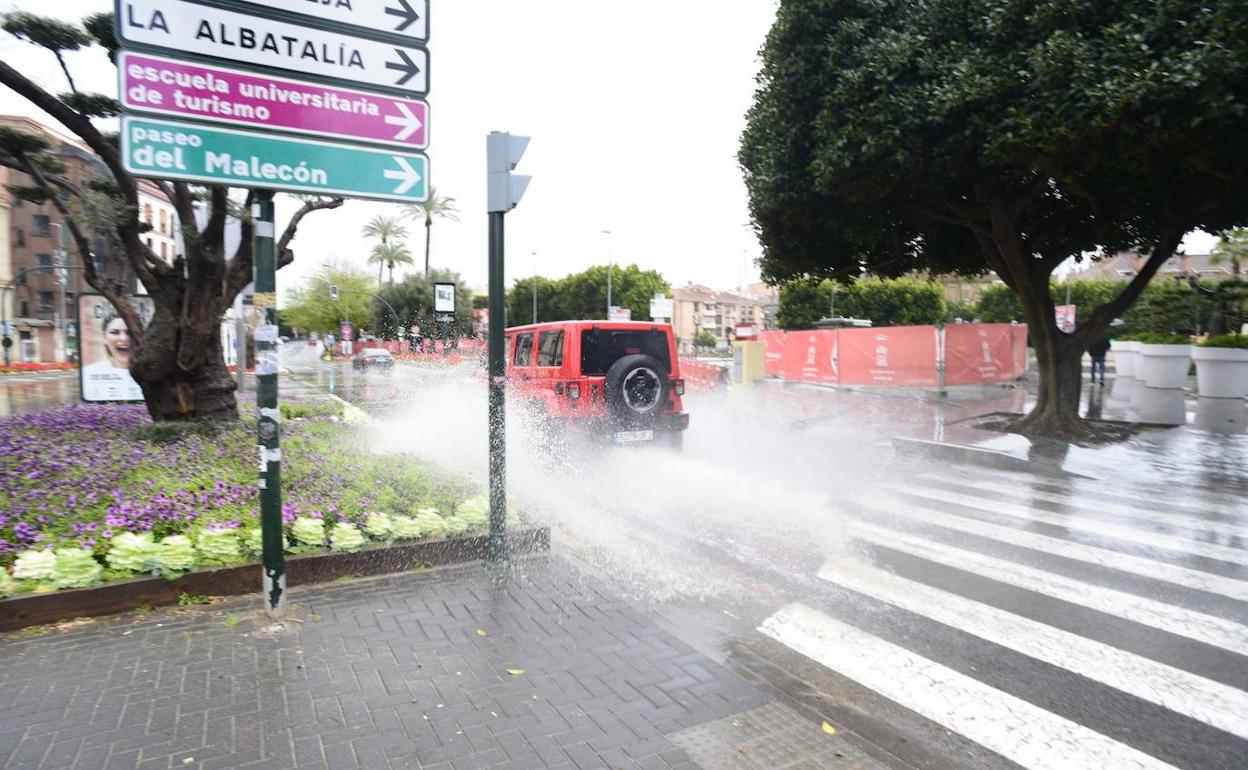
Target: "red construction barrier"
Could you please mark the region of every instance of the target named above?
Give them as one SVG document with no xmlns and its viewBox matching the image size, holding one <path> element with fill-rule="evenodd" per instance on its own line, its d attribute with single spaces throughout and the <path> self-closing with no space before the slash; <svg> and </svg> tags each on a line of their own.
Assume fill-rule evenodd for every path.
<svg viewBox="0 0 1248 770">
<path fill-rule="evenodd" d="M 802 330 L 788 332 L 784 339 L 782 368 L 784 379 L 796 382 L 808 382 L 835 385 L 839 384 L 839 373 L 836 365 L 837 349 L 837 330 Z"/>
<path fill-rule="evenodd" d="M 1020 361 L 1016 341 L 1016 331 L 1019 327 L 1009 324 L 954 324 L 945 327 L 945 381 L 947 385 L 982 384 L 1008 382 L 1025 373 L 1026 358 L 1025 337 Z"/>
<path fill-rule="evenodd" d="M 939 383 L 936 363 L 937 331 L 934 326 L 908 326 L 904 327 L 850 328 L 837 330 L 839 346 L 840 383 L 844 385 L 912 386 L 935 386 Z"/>
<path fill-rule="evenodd" d="M 1028 348 L 1028 330 L 1025 324 L 1013 325 L 1013 336 L 1014 372 L 1016 378 L 1021 378 L 1027 373 L 1029 361 Z"/>
<path fill-rule="evenodd" d="M 682 358 L 680 362 L 681 376 L 685 380 L 687 388 L 691 390 L 711 390 L 723 388 L 729 384 L 728 371 L 727 367 L 695 360 Z"/>
<path fill-rule="evenodd" d="M 786 332 L 778 330 L 771 330 L 760 333 L 759 338 L 765 345 L 765 373 L 767 376 L 784 377 L 784 352 Z"/>
</svg>

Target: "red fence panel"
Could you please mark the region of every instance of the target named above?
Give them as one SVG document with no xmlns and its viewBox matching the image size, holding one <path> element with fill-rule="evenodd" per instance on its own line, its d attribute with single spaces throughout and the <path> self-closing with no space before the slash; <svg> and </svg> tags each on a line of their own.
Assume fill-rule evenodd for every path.
<svg viewBox="0 0 1248 770">
<path fill-rule="evenodd" d="M 1029 361 L 1028 348 L 1028 327 L 1024 324 L 1013 325 L 1012 332 L 1013 336 L 1014 378 L 1021 378 L 1027 373 Z"/>
<path fill-rule="evenodd" d="M 840 384 L 888 386 L 937 386 L 937 329 L 933 326 L 907 326 L 903 327 L 852 328 L 838 330 L 840 379 Z"/>
<path fill-rule="evenodd" d="M 1019 327 L 1009 324 L 954 324 L 945 327 L 946 385 L 980 384 L 1008 382 L 1025 372 L 1026 358 L 1025 336 L 1021 351 L 1022 361 L 1020 365 L 1016 331 Z"/>
<path fill-rule="evenodd" d="M 692 390 L 712 390 L 728 386 L 728 367 L 692 359 L 680 358 L 680 369 L 681 377 L 686 381 L 686 387 Z"/>
<path fill-rule="evenodd" d="M 778 330 L 770 330 L 761 333 L 759 337 L 765 346 L 765 373 L 767 376 L 784 377 L 784 356 L 786 332 Z"/>
<path fill-rule="evenodd" d="M 839 383 L 839 374 L 836 363 L 837 351 L 837 330 L 803 330 L 787 332 L 784 341 L 783 376 L 788 380 L 796 382 L 809 382 L 835 385 Z"/>
</svg>

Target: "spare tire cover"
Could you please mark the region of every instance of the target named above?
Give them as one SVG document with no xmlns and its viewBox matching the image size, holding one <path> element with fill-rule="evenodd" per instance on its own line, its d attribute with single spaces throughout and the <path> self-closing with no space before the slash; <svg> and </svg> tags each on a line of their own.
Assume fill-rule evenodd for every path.
<svg viewBox="0 0 1248 770">
<path fill-rule="evenodd" d="M 667 400 L 668 385 L 662 364 L 654 357 L 642 354 L 634 354 L 621 357 L 607 371 L 604 389 L 608 406 L 616 416 L 624 417 L 645 416 L 657 412 Z"/>
</svg>

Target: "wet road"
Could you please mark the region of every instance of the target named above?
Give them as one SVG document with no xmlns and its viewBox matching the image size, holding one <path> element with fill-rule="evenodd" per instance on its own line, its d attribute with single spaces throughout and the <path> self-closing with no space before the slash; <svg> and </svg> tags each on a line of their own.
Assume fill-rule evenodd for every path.
<svg viewBox="0 0 1248 770">
<path fill-rule="evenodd" d="M 60 404 L 77 403 L 80 399 L 79 377 L 77 370 L 40 373 L 25 373 L 0 376 L 0 416 L 27 414 L 38 412 Z"/>
<path fill-rule="evenodd" d="M 553 459 L 535 451 L 523 414 L 509 415 L 508 490 L 527 513 L 552 525 L 559 548 L 656 610 L 685 641 L 773 686 L 810 715 L 862 736 L 896 767 L 972 768 L 1241 768 L 1248 753 L 1248 529 L 1243 438 L 1184 430 L 1148 432 L 1128 445 L 1070 453 L 1096 479 L 1062 479 L 917 464 L 892 455 L 891 435 L 941 433 L 967 414 L 1009 407 L 985 398 L 951 406 L 926 400 L 769 388 L 745 395 L 692 395 L 687 402 L 694 419 L 681 456 L 657 450 L 596 453 L 582 448 Z M 385 417 L 378 444 L 386 450 L 411 451 L 476 474 L 484 469 L 484 393 L 470 369 L 399 368 L 392 374 L 361 375 L 325 365 L 298 373 Z"/>
</svg>

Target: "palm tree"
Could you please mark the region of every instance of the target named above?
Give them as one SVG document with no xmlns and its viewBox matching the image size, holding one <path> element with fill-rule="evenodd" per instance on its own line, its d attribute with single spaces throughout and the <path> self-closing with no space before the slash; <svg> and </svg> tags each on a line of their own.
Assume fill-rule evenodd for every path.
<svg viewBox="0 0 1248 770">
<path fill-rule="evenodd" d="M 426 231 L 425 268 L 425 277 L 429 277 L 430 267 L 430 253 L 431 231 L 434 217 L 446 218 L 452 221 L 458 221 L 458 211 L 453 197 L 438 194 L 437 188 L 431 186 L 427 201 L 405 207 L 405 215 L 414 219 L 423 219 Z"/>
<path fill-rule="evenodd" d="M 407 246 L 397 242 L 375 244 L 368 259 L 368 263 L 377 263 L 379 267 L 379 276 L 383 266 L 389 270 L 389 283 L 393 285 L 393 272 L 395 265 L 414 265 L 414 260 Z"/>
<path fill-rule="evenodd" d="M 390 217 L 376 216 L 362 228 L 362 235 L 379 238 L 382 246 L 386 246 L 393 240 L 405 238 L 409 235 L 406 227 L 399 222 L 398 217 Z M 375 262 L 379 265 L 378 284 L 379 288 L 382 281 L 382 268 L 389 260 L 375 260 L 376 248 L 368 260 L 370 264 Z M 407 260 L 395 260 L 398 264 L 412 264 L 410 253 L 407 253 Z M 392 272 L 394 262 L 390 264 Z"/>
</svg>

